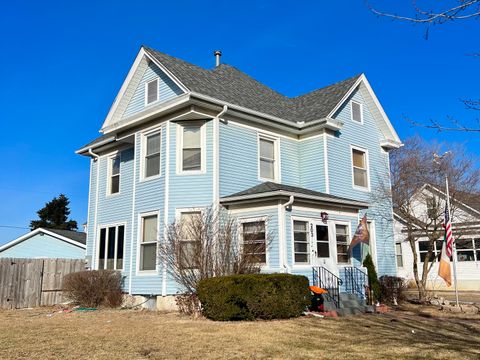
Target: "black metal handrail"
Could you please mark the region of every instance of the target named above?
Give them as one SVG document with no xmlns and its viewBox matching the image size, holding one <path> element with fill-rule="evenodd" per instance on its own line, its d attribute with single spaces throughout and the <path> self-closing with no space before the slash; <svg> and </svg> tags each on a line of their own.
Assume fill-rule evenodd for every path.
<svg viewBox="0 0 480 360">
<path fill-rule="evenodd" d="M 366 299 L 367 297 L 368 277 L 366 273 L 357 267 L 344 267 L 345 279 L 345 291 L 348 293 L 357 295 L 360 299 Z"/>
<path fill-rule="evenodd" d="M 313 267 L 313 282 L 315 286 L 318 286 L 328 291 L 328 293 L 324 295 L 328 300 L 334 303 L 335 307 L 339 308 L 340 298 L 340 287 L 342 284 L 342 280 L 337 276 L 324 267 Z"/>
</svg>

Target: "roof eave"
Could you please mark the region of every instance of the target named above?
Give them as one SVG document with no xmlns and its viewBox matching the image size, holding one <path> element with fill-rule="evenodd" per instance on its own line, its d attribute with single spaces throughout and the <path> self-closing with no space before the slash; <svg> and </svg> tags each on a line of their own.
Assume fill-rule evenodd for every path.
<svg viewBox="0 0 480 360">
<path fill-rule="evenodd" d="M 326 197 L 310 195 L 295 192 L 291 192 L 280 190 L 268 192 L 263 193 L 225 197 L 220 199 L 220 203 L 227 205 L 231 205 L 239 203 L 243 203 L 251 201 L 266 200 L 270 198 L 275 198 L 282 197 L 289 198 L 290 196 L 294 196 L 294 198 L 299 199 L 321 203 L 325 203 L 346 206 L 359 209 L 365 209 L 369 207 L 367 203 L 359 201 L 344 199 Z"/>
</svg>

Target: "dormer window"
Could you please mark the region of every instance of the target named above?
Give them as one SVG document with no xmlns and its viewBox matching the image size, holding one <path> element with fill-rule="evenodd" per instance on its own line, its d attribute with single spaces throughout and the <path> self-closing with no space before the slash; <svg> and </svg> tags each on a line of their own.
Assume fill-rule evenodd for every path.
<svg viewBox="0 0 480 360">
<path fill-rule="evenodd" d="M 156 79 L 151 81 L 145 84 L 146 89 L 145 90 L 145 99 L 146 105 L 148 105 L 157 101 L 158 99 L 158 78 Z"/>
<path fill-rule="evenodd" d="M 363 123 L 363 107 L 361 103 L 355 101 L 351 101 L 351 119 L 356 122 L 361 123 Z"/>
</svg>

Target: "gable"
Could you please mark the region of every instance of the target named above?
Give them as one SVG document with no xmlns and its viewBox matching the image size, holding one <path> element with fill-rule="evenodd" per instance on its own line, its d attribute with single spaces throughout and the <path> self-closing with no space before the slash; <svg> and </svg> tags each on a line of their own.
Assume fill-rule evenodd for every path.
<svg viewBox="0 0 480 360">
<path fill-rule="evenodd" d="M 134 90 L 130 100 L 123 113 L 120 119 L 124 119 L 160 103 L 165 102 L 183 93 L 179 86 L 174 83 L 172 79 L 167 76 L 159 67 L 152 62 L 147 61 L 144 57 L 142 61 L 141 65 L 137 70 L 139 73 L 144 72 Z M 145 104 L 145 100 L 146 84 L 151 81 L 158 78 L 159 83 L 158 86 L 158 101 L 148 105 Z"/>
<path fill-rule="evenodd" d="M 64 241 L 44 232 L 31 233 L 31 234 L 21 241 L 15 243 L 10 246 L 5 246 L 3 250 L 0 251 L 0 257 L 27 258 L 77 258 L 81 259 L 85 257 L 85 249 L 79 246 Z"/>
<path fill-rule="evenodd" d="M 427 201 L 430 197 L 435 199 L 442 214 L 440 217 L 443 219 L 443 209 L 445 208 L 446 195 L 441 191 L 428 185 L 424 185 L 421 190 L 412 197 L 413 203 L 412 201 L 413 212 L 420 221 L 425 221 L 425 217 L 427 213 Z M 464 223 L 475 222 L 480 219 L 480 215 L 478 211 L 459 201 L 451 200 L 452 221 L 457 224 Z"/>
<path fill-rule="evenodd" d="M 172 77 L 165 68 L 161 68 L 162 65 L 154 63 L 142 48 L 139 52 L 111 107 L 102 127 L 102 130 L 107 128 L 127 118 L 166 102 L 184 93 L 187 89 Z M 159 81 L 159 87 L 158 100 L 148 105 L 145 102 L 145 84 L 157 77 Z"/>
<path fill-rule="evenodd" d="M 362 74 L 357 81 L 345 95 L 343 98 L 331 112 L 328 117 L 336 118 L 343 109 L 346 109 L 350 101 L 354 95 L 361 96 L 362 104 L 366 108 L 373 118 L 381 136 L 381 140 L 382 146 L 391 147 L 397 147 L 401 146 L 401 141 L 391 123 L 379 101 L 364 74 Z"/>
</svg>

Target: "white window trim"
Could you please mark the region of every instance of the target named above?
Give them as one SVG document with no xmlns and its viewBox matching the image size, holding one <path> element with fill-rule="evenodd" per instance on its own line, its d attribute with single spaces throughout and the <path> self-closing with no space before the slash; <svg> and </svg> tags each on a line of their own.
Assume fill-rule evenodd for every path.
<svg viewBox="0 0 480 360">
<path fill-rule="evenodd" d="M 371 190 L 370 171 L 369 158 L 369 154 L 368 149 L 364 148 L 354 145 L 350 145 L 350 149 L 351 169 L 352 185 L 353 189 L 354 189 L 366 192 L 370 192 Z M 365 162 L 367 174 L 367 187 L 363 187 L 356 185 L 355 186 L 354 177 L 354 176 L 353 153 L 353 150 L 357 150 L 365 153 Z"/>
<path fill-rule="evenodd" d="M 356 123 L 359 124 L 364 124 L 363 108 L 363 104 L 360 102 L 353 100 L 350 101 L 350 106 L 351 120 Z M 353 117 L 353 103 L 358 104 L 360 107 L 360 121 L 355 120 Z"/>
<path fill-rule="evenodd" d="M 149 181 L 160 178 L 162 175 L 162 150 L 163 142 L 162 135 L 163 137 L 163 132 L 161 127 L 157 127 L 141 133 L 141 150 L 140 173 L 140 182 L 144 182 Z M 147 141 L 147 137 L 154 134 L 159 132 L 160 138 L 160 170 L 158 175 L 147 177 L 145 175 L 146 163 Z"/>
<path fill-rule="evenodd" d="M 156 77 L 156 78 L 144 83 L 145 88 L 144 89 L 144 104 L 145 106 L 149 106 L 158 102 L 159 100 L 159 86 L 160 80 L 159 82 L 159 77 Z M 152 101 L 153 102 L 148 103 L 148 85 L 156 80 L 157 82 L 157 96 L 156 100 Z"/>
<path fill-rule="evenodd" d="M 268 215 L 261 215 L 263 216 L 249 217 L 243 217 L 238 219 L 238 229 L 239 239 L 238 237 L 239 245 L 239 250 L 243 252 L 243 224 L 253 222 L 265 222 L 265 237 L 266 247 L 265 252 L 266 262 L 261 264 L 261 270 L 266 270 L 270 268 L 270 245 L 266 242 L 268 242 L 268 234 L 269 236 L 268 230 L 269 226 L 268 221 Z"/>
<path fill-rule="evenodd" d="M 403 244 L 401 241 L 397 241 L 396 243 L 395 241 L 395 256 L 396 268 L 399 269 L 404 269 L 405 265 L 404 257 Z M 397 256 L 401 255 L 400 256 L 402 257 L 402 266 L 398 266 L 397 257 Z M 397 244 L 400 245 L 401 254 L 399 254 L 397 252 Z"/>
<path fill-rule="evenodd" d="M 153 210 L 155 211 L 143 212 L 138 214 L 137 225 L 137 238 L 136 261 L 136 276 L 150 276 L 159 274 L 158 250 L 159 239 L 160 233 L 160 210 Z M 140 257 L 141 243 L 143 232 L 143 218 L 145 217 L 154 216 L 155 214 L 157 217 L 157 243 L 156 270 L 140 270 Z"/>
<path fill-rule="evenodd" d="M 292 266 L 295 268 L 299 268 L 312 267 L 312 256 L 311 245 L 312 247 L 311 241 L 312 241 L 310 233 L 310 227 L 311 219 L 303 217 L 291 216 L 291 239 L 292 245 L 291 249 L 292 253 Z M 295 263 L 295 247 L 294 232 L 295 234 L 294 227 L 294 222 L 296 221 L 301 222 L 305 222 L 307 225 L 307 243 L 308 257 L 309 261 L 306 263 Z"/>
<path fill-rule="evenodd" d="M 101 229 L 107 229 L 107 231 L 109 227 L 114 227 L 118 228 L 120 226 L 124 226 L 124 239 L 123 260 L 123 264 L 122 269 L 115 269 L 122 272 L 126 270 L 125 263 L 126 257 L 125 259 L 126 242 L 127 244 L 126 238 L 127 226 L 126 222 L 112 222 L 114 223 L 101 224 L 97 226 L 98 234 L 98 240 L 96 246 L 97 246 L 96 250 L 95 267 L 96 270 L 100 270 L 98 267 L 100 250 L 99 252 L 100 238 L 100 233 Z M 116 268 L 117 255 L 118 239 L 118 231 L 116 231 L 115 238 L 114 262 Z M 108 230 L 106 234 L 105 249 L 105 254 L 107 257 L 108 243 Z M 104 270 L 107 263 L 104 263 Z"/>
<path fill-rule="evenodd" d="M 335 242 L 334 249 L 333 248 L 335 264 L 340 268 L 343 267 L 351 267 L 352 265 L 352 258 L 350 255 L 348 262 L 343 263 L 339 263 L 338 261 L 337 244 L 337 240 L 336 225 L 338 225 L 347 226 L 348 230 L 347 239 L 347 246 L 349 246 L 351 241 L 352 231 L 352 226 L 351 222 L 347 221 L 340 221 L 334 220 L 333 223 L 333 234 Z"/>
<path fill-rule="evenodd" d="M 207 123 L 203 120 L 189 120 L 187 121 L 182 121 L 177 123 L 176 150 L 176 175 L 197 175 L 206 173 L 206 127 Z M 201 127 L 201 170 L 183 170 L 183 127 L 189 124 L 199 124 Z"/>
<path fill-rule="evenodd" d="M 263 133 L 257 131 L 257 165 L 258 179 L 262 181 L 267 181 L 280 183 L 281 179 L 280 152 L 280 142 L 279 138 Z M 275 155 L 274 164 L 274 179 L 265 178 L 261 177 L 260 164 L 260 140 L 263 139 L 275 142 L 274 143 L 274 157 Z"/>
<path fill-rule="evenodd" d="M 117 151 L 114 152 L 107 155 L 106 154 L 107 162 L 107 180 L 106 193 L 106 197 L 115 197 L 120 195 L 121 193 L 121 184 L 122 180 L 121 169 L 121 152 L 117 150 Z M 120 156 L 119 175 L 119 191 L 116 193 L 111 193 L 112 167 L 113 159 L 117 157 L 118 156 Z"/>
</svg>

